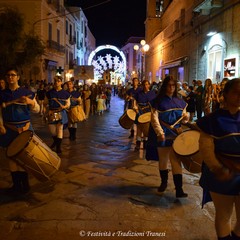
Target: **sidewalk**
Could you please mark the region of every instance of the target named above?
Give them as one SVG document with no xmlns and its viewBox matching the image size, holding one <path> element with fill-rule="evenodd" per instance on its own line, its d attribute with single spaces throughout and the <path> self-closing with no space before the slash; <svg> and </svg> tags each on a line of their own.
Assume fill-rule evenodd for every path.
<svg viewBox="0 0 240 240">
<path fill-rule="evenodd" d="M 169 185 L 165 193 L 160 195 L 156 190 L 160 182 L 157 162 L 144 160 L 144 150 L 134 152 L 135 140 L 128 140 L 129 131 L 119 127 L 118 120 L 123 112 L 123 100 L 112 96 L 111 109 L 100 116 L 91 116 L 87 121 L 80 123 L 77 133 L 77 140 L 73 143 L 69 141 L 67 129 L 65 130 L 61 157 L 62 161 L 60 169 L 54 176 L 51 182 L 40 182 L 31 176 L 30 182 L 31 186 L 31 193 L 22 199 L 14 200 L 2 194 L 0 196 L 0 224 L 1 240 L 52 240 L 109 239 L 168 240 L 216 240 L 214 228 L 214 215 L 212 203 L 201 209 L 201 189 L 198 184 L 199 174 L 193 174 L 184 170 L 184 189 L 190 196 L 186 199 L 177 200 L 170 172 Z M 37 135 L 49 146 L 52 141 L 47 126 L 39 115 L 33 115 L 33 124 Z M 1 160 L 0 165 L 0 188 L 7 187 L 11 184 L 7 163 Z"/>
</svg>

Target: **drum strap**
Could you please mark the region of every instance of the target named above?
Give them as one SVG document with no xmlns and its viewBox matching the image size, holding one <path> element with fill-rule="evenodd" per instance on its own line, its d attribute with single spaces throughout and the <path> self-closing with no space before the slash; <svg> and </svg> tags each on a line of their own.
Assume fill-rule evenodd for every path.
<svg viewBox="0 0 240 240">
<path fill-rule="evenodd" d="M 17 128 L 15 125 L 7 123 L 4 123 L 4 127 L 5 126 L 10 129 L 19 133 L 20 133 L 29 129 L 30 125 L 30 122 L 27 122 L 26 125 L 20 128 Z"/>
</svg>

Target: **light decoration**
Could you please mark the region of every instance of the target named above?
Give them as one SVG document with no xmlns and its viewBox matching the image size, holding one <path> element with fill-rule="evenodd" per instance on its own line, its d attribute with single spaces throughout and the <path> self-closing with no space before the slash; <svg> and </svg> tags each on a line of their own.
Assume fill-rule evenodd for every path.
<svg viewBox="0 0 240 240">
<path fill-rule="evenodd" d="M 126 59 L 124 53 L 117 48 L 117 47 L 110 45 L 103 45 L 98 47 L 93 51 L 91 53 L 89 56 L 88 61 L 88 65 L 93 65 L 94 67 L 94 79 L 101 79 L 103 74 L 107 69 L 112 69 L 111 74 L 115 74 L 121 78 L 123 81 L 126 77 Z M 110 49 L 116 52 L 120 55 L 120 57 L 116 55 L 117 56 L 112 56 L 112 55 L 108 53 L 104 56 L 98 56 L 95 60 L 93 59 L 96 54 L 100 51 L 104 50 L 108 50 L 106 49 Z"/>
</svg>

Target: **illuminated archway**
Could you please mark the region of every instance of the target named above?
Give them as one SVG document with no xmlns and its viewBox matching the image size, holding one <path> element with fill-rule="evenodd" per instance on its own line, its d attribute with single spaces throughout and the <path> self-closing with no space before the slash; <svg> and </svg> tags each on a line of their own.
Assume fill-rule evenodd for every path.
<svg viewBox="0 0 240 240">
<path fill-rule="evenodd" d="M 113 69 L 113 73 L 119 78 L 121 78 L 121 81 L 124 82 L 126 77 L 126 58 L 123 52 L 121 51 L 116 47 L 112 45 L 101 45 L 91 52 L 88 59 L 88 65 L 93 65 L 94 67 L 94 79 L 97 80 L 101 77 L 103 73 L 109 69 Z M 98 56 L 97 60 L 93 60 L 97 53 L 103 50 L 108 50 L 108 49 L 112 50 L 118 53 L 123 61 L 119 60 L 119 56 L 111 56 L 111 54 L 106 54 L 106 56 Z"/>
</svg>

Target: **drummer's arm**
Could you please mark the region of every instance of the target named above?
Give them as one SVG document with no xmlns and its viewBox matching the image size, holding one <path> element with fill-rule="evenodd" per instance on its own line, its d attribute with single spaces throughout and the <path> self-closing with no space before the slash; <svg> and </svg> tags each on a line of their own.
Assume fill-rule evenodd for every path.
<svg viewBox="0 0 240 240">
<path fill-rule="evenodd" d="M 159 117 L 158 116 L 159 114 L 157 110 L 156 109 L 152 109 L 151 116 L 151 124 L 157 136 L 159 142 L 160 141 L 164 141 L 165 139 L 165 134 L 163 129 L 159 121 Z"/>
<path fill-rule="evenodd" d="M 185 124 L 189 121 L 190 117 L 190 113 L 188 111 L 187 113 L 186 107 L 187 109 L 187 104 L 186 106 L 183 110 L 182 115 L 183 118 L 181 122 L 184 124 Z"/>
<path fill-rule="evenodd" d="M 39 113 L 40 109 L 40 107 L 35 97 L 34 96 L 34 100 L 33 98 L 30 105 L 31 112 L 35 113 Z"/>
<path fill-rule="evenodd" d="M 66 109 L 70 108 L 71 103 L 70 100 L 70 96 L 66 101 L 65 105 L 62 105 L 62 109 Z"/>
<path fill-rule="evenodd" d="M 77 99 L 78 104 L 81 105 L 82 105 L 82 99 L 80 95 Z"/>
<path fill-rule="evenodd" d="M 2 110 L 2 108 L 0 105 L 0 135 L 2 135 L 6 133 L 6 130 L 3 124 Z"/>
<path fill-rule="evenodd" d="M 136 100 L 134 98 L 133 101 L 133 110 L 137 112 L 138 114 L 138 105 Z"/>
<path fill-rule="evenodd" d="M 214 143 L 214 139 L 210 135 L 205 133 L 202 131 L 200 131 L 199 146 L 199 150 L 200 154 L 203 159 L 203 160 L 211 171 L 215 174 L 217 178 L 222 179 L 228 179 L 231 175 L 230 170 L 224 167 L 219 161 L 216 157 L 214 150 L 215 148 Z"/>
</svg>

